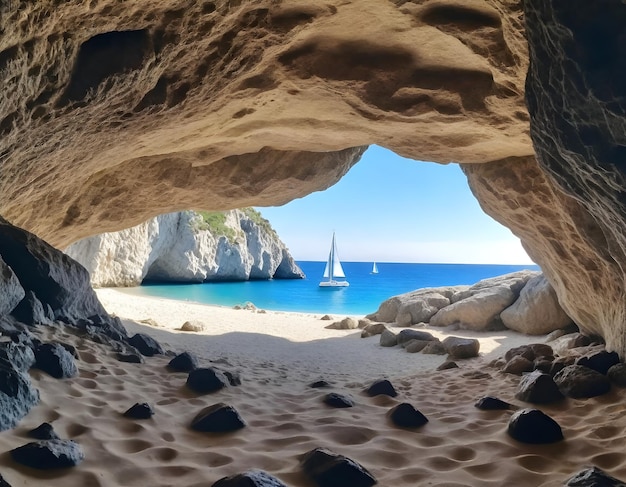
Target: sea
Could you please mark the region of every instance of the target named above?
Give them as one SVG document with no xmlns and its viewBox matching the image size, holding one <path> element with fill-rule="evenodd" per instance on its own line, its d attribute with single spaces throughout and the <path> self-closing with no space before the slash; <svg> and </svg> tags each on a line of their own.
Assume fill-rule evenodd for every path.
<svg viewBox="0 0 626 487">
<path fill-rule="evenodd" d="M 150 283 L 125 290 L 133 294 L 231 307 L 251 303 L 260 309 L 283 311 L 345 315 L 364 315 L 375 312 L 383 301 L 393 296 L 422 288 L 455 285 L 471 285 L 481 280 L 525 269 L 540 270 L 537 265 L 491 265 L 463 264 L 377 263 L 378 273 L 372 274 L 373 262 L 341 262 L 350 286 L 341 288 L 319 288 L 326 262 L 299 261 L 298 264 L 306 275 L 306 279 L 230 282 L 192 284 Z"/>
</svg>

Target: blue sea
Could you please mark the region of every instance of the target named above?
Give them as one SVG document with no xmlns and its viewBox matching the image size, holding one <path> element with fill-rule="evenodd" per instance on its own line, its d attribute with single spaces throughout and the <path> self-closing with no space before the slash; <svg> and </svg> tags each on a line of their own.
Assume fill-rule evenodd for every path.
<svg viewBox="0 0 626 487">
<path fill-rule="evenodd" d="M 383 301 L 395 295 L 426 287 L 468 284 L 474 284 L 479 280 L 525 269 L 539 270 L 538 266 L 530 265 L 417 264 L 413 263 L 377 263 L 379 274 L 371 274 L 372 263 L 354 262 L 341 262 L 350 285 L 344 288 L 320 288 L 318 285 L 323 273 L 325 262 L 302 261 L 297 263 L 306 275 L 306 279 L 233 282 L 193 284 L 147 284 L 127 290 L 135 294 L 232 307 L 250 302 L 259 308 L 271 310 L 350 315 L 363 315 L 375 312 Z"/>
</svg>

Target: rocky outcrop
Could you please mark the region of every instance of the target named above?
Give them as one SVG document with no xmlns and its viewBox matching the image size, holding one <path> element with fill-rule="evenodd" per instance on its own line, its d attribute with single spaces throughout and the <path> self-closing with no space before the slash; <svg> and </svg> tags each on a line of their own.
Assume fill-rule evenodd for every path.
<svg viewBox="0 0 626 487">
<path fill-rule="evenodd" d="M 207 222 L 201 214 L 190 211 L 161 215 L 133 228 L 113 233 L 102 234 L 75 242 L 65 252 L 88 269 L 93 286 L 138 286 L 144 279 L 169 282 L 190 282 L 282 278 L 302 278 L 304 275 L 269 224 L 256 210 L 246 209 L 211 215 L 219 219 L 219 224 Z"/>
<path fill-rule="evenodd" d="M 377 143 L 412 159 L 461 163 L 482 208 L 520 237 L 533 260 L 540 264 L 566 313 L 584 330 L 604 336 L 609 347 L 626 356 L 626 203 L 623 196 L 626 183 L 621 165 L 626 145 L 624 44 L 625 6 L 616 0 L 579 3 L 556 0 L 504 1 L 500 0 L 395 2 L 330 0 L 322 4 L 259 0 L 252 2 L 138 1 L 131 10 L 122 2 L 101 0 L 85 8 L 77 2 L 26 2 L 18 0 L 0 3 L 0 78 L 3 88 L 0 106 L 0 214 L 62 247 L 79 238 L 134 225 L 155 215 L 184 208 L 222 209 L 279 204 L 333 184 L 358 160 L 366 144 Z M 523 100 L 526 89 L 530 119 Z"/>
<path fill-rule="evenodd" d="M 472 286 L 461 286 L 423 289 L 392 297 L 381 304 L 376 312 L 366 316 L 370 320 L 394 323 L 398 326 L 409 326 L 425 322 L 435 326 L 457 325 L 461 328 L 477 331 L 495 329 L 505 326 L 517 331 L 528 334 L 543 334 L 564 327 L 572 321 L 560 307 L 556 296 L 549 284 L 538 271 L 521 271 L 514 273 L 483 280 Z"/>
</svg>

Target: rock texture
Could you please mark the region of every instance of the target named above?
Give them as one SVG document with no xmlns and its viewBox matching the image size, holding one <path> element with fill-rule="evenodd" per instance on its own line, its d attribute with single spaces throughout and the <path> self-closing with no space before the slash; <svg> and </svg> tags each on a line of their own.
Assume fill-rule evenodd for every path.
<svg viewBox="0 0 626 487">
<path fill-rule="evenodd" d="M 626 233 L 625 176 L 621 166 L 626 145 L 624 42 L 626 7 L 616 0 L 601 0 L 580 5 L 560 0 L 502 0 L 393 2 L 328 0 L 324 4 L 267 0 L 202 2 L 137 0 L 130 9 L 124 2 L 28 2 L 18 0 L 0 3 L 0 79 L 3 89 L 0 107 L 0 215 L 62 247 L 79 238 L 134 225 L 155 215 L 184 208 L 224 209 L 281 203 L 333 184 L 359 159 L 365 144 L 378 143 L 412 159 L 461 163 L 483 209 L 518 235 L 553 287 L 564 310 L 583 330 L 604 336 L 610 349 L 626 356 Z M 526 90 L 530 120 L 523 99 Z"/>
<path fill-rule="evenodd" d="M 282 278 L 302 278 L 303 274 L 271 226 L 253 209 L 229 211 L 219 215 L 224 221 L 223 228 L 213 228 L 204 221 L 201 214 L 191 211 L 161 215 L 132 228 L 112 233 L 106 233 L 80 240 L 67 248 L 65 252 L 89 270 L 92 284 L 98 287 L 138 286 L 144 279 L 161 281 L 188 282 Z"/>
<path fill-rule="evenodd" d="M 4 88 L 0 116 L 0 214 L 62 247 L 82 237 L 135 225 L 154 215 L 187 208 L 223 209 L 283 203 L 333 184 L 358 160 L 365 144 L 378 143 L 411 158 L 443 162 L 485 162 L 533 154 L 523 96 L 527 57 L 520 2 L 489 0 L 473 2 L 382 2 L 375 0 L 313 2 L 141 1 L 129 9 L 122 3 L 104 0 L 85 9 L 77 0 L 55 4 L 14 1 L 1 4 L 0 79 Z M 33 218 L 35 211 L 47 218 Z"/>
</svg>

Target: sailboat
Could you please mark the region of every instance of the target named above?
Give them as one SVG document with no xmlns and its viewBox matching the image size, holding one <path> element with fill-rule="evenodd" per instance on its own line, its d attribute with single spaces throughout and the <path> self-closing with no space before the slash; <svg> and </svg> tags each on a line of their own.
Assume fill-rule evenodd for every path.
<svg viewBox="0 0 626 487">
<path fill-rule="evenodd" d="M 346 278 L 340 261 L 338 257 L 336 244 L 335 233 L 333 232 L 332 241 L 328 259 L 326 265 L 323 276 L 326 280 L 322 280 L 319 284 L 320 287 L 346 287 L 350 285 L 347 280 L 336 280 L 336 278 Z"/>
<path fill-rule="evenodd" d="M 378 270 L 376 262 L 374 262 L 373 265 L 371 272 L 371 274 L 378 274 L 379 271 Z"/>
</svg>

